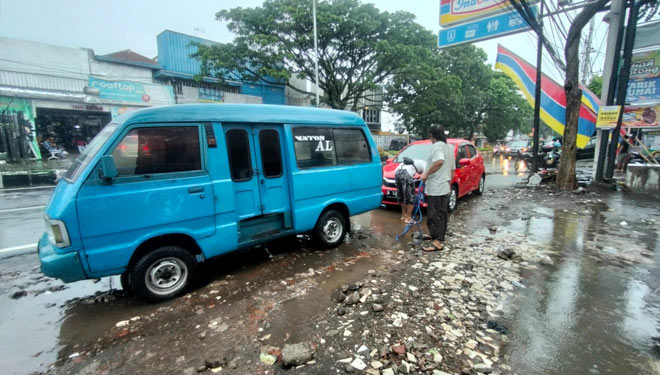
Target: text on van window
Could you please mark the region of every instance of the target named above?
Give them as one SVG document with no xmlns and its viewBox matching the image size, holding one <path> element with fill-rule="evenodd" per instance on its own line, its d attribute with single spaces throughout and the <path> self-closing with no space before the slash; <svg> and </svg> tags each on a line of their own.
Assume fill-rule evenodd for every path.
<svg viewBox="0 0 660 375">
<path fill-rule="evenodd" d="M 361 129 L 343 129 L 298 127 L 293 129 L 294 142 L 294 146 L 296 157 L 298 167 L 302 169 L 338 165 L 347 165 L 359 163 L 366 163 L 371 161 L 371 156 L 369 146 L 365 136 Z"/>
</svg>

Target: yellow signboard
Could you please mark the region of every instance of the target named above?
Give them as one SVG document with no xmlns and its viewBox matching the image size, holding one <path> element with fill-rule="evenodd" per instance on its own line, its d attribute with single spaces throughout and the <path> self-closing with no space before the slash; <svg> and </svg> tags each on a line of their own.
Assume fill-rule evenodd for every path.
<svg viewBox="0 0 660 375">
<path fill-rule="evenodd" d="M 619 106 L 601 106 L 598 115 L 596 126 L 598 128 L 615 128 L 620 113 L 621 107 Z"/>
</svg>

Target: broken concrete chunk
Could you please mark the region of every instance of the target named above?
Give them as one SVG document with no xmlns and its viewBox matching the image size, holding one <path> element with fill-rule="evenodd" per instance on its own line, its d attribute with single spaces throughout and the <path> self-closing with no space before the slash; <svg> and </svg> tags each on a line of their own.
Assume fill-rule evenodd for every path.
<svg viewBox="0 0 660 375">
<path fill-rule="evenodd" d="M 304 364 L 312 359 L 314 352 L 309 344 L 305 343 L 297 343 L 295 344 L 285 344 L 281 351 L 282 361 L 285 366 L 296 366 Z"/>
</svg>

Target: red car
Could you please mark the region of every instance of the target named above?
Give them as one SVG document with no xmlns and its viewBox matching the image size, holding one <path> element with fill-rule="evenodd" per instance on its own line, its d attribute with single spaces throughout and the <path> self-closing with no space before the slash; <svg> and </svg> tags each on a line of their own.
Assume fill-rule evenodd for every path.
<svg viewBox="0 0 660 375">
<path fill-rule="evenodd" d="M 455 159 L 457 164 L 454 177 L 450 184 L 452 189 L 450 194 L 448 208 L 450 212 L 456 210 L 458 199 L 473 192 L 479 195 L 483 194 L 485 183 L 485 170 L 483 158 L 472 143 L 463 139 L 448 139 L 448 143 L 454 146 Z M 402 161 L 404 157 L 426 161 L 431 148 L 431 140 L 423 140 L 412 143 L 404 148 L 393 158 L 388 159 L 386 163 L 383 167 L 382 203 L 388 205 L 398 205 L 396 193 L 395 178 L 395 170 Z M 423 207 L 427 206 L 426 202 L 423 202 Z M 416 180 L 420 177 L 416 174 L 415 178 Z"/>
</svg>

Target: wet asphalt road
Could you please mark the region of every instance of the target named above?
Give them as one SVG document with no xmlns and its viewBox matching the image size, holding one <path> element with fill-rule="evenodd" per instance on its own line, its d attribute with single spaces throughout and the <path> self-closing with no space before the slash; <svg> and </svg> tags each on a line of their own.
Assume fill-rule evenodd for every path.
<svg viewBox="0 0 660 375">
<path fill-rule="evenodd" d="M 528 273 L 526 285 L 512 303 L 506 318 L 512 330 L 509 353 L 514 371 L 521 374 L 660 373 L 660 366 L 653 353 L 653 337 L 659 335 L 660 302 L 657 297 L 660 286 L 660 229 L 657 224 L 640 222 L 640 217 L 660 221 L 658 202 L 639 198 L 629 199 L 618 194 L 609 196 L 599 210 L 583 215 L 570 214 L 550 202 L 518 202 L 502 208 L 496 191 L 509 187 L 523 179 L 524 171 L 516 171 L 512 160 L 487 160 L 487 189 L 493 192 L 481 198 L 467 197 L 460 206 L 467 224 L 479 228 L 495 222 L 504 231 L 521 233 L 555 251 L 557 261 L 553 267 Z M 43 277 L 38 271 L 38 260 L 32 247 L 43 230 L 43 210 L 52 189 L 0 191 L 0 318 L 0 355 L 4 374 L 24 374 L 44 370 L 55 361 L 76 353 L 78 343 L 91 343 L 103 336 L 116 322 L 156 311 L 170 305 L 145 305 L 130 297 L 119 296 L 109 303 L 70 305 L 67 301 L 120 287 L 116 277 L 65 284 Z M 393 210 L 376 210 L 352 219 L 353 226 L 372 234 L 381 246 L 399 247 L 391 238 L 399 230 L 398 214 Z M 265 257 L 249 260 L 254 267 L 218 271 L 210 275 L 210 279 L 230 273 L 243 282 L 258 279 L 279 283 L 281 275 L 270 268 Z M 375 265 L 359 263 L 359 251 L 347 243 L 335 252 L 298 267 L 305 273 L 308 266 L 317 269 L 344 257 L 357 259 L 353 268 L 336 277 L 339 282 L 351 279 L 352 275 Z M 311 309 L 320 308 L 327 302 L 319 300 L 302 305 L 282 303 L 279 323 L 282 333 Z M 19 288 L 28 291 L 28 296 L 18 299 L 9 298 Z M 293 254 L 284 254 L 283 264 L 295 258 Z M 527 220 L 519 218 L 522 212 L 529 216 Z M 624 219 L 631 226 L 622 226 Z"/>
</svg>

